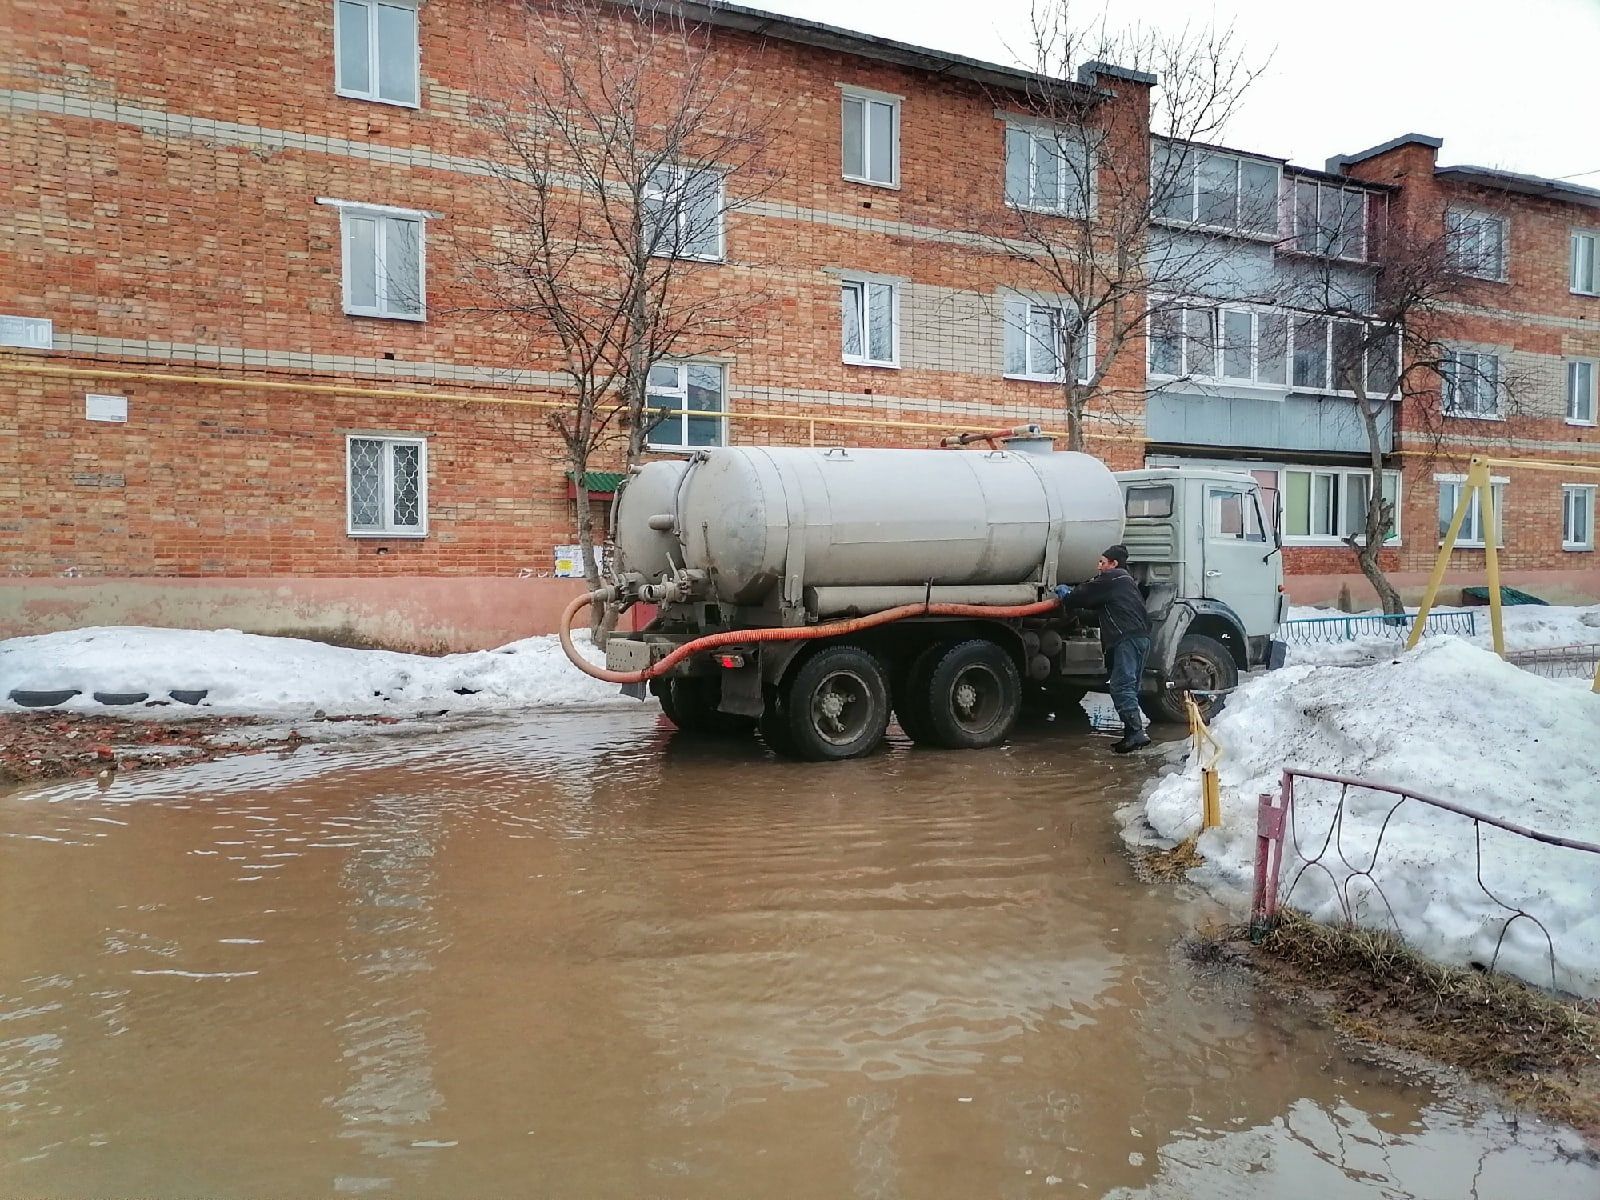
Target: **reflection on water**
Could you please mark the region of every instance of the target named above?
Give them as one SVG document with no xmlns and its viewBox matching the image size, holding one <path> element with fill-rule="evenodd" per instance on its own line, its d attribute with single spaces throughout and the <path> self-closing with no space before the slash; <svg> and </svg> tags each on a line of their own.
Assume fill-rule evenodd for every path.
<svg viewBox="0 0 1600 1200">
<path fill-rule="evenodd" d="M 1460 1197 L 1596 1195 L 1600 1171 L 1569 1133 L 1482 1112 L 1433 1084 L 1361 1061 L 1242 983 L 1199 976 L 1172 949 L 1197 914 L 1181 897 L 1134 881 L 1113 837 L 1110 806 L 1134 793 L 1150 766 L 1109 758 L 1102 735 L 1040 727 L 997 752 L 938 755 L 899 745 L 868 761 L 821 767 L 779 763 L 754 746 L 684 742 L 644 713 L 531 718 L 410 738 L 200 764 L 114 783 L 64 785 L 6 797 L 0 824 L 0 1190 L 3 1194 L 778 1196 Z"/>
</svg>

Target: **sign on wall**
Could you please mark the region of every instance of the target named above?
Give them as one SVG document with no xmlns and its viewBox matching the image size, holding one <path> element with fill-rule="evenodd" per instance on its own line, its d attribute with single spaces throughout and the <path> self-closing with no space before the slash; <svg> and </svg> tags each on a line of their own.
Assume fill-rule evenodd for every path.
<svg viewBox="0 0 1600 1200">
<path fill-rule="evenodd" d="M 554 546 L 555 569 L 553 574 L 558 578 L 583 578 L 584 572 L 581 547 L 577 545 Z M 596 546 L 596 553 L 600 570 L 603 574 L 609 566 L 606 548 Z"/>
<path fill-rule="evenodd" d="M 47 319 L 29 318 L 17 316 L 0 315 L 0 346 L 50 350 L 53 346 L 53 322 Z"/>
<path fill-rule="evenodd" d="M 85 416 L 87 420 L 103 422 L 124 423 L 128 418 L 128 402 L 126 397 L 117 395 L 87 394 L 85 398 Z"/>
</svg>

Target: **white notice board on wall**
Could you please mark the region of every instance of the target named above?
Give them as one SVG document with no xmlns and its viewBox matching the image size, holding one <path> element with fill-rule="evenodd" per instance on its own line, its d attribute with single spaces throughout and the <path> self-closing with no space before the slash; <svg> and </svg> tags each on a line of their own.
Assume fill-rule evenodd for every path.
<svg viewBox="0 0 1600 1200">
<path fill-rule="evenodd" d="M 85 395 L 85 418 L 91 421 L 125 423 L 128 418 L 128 402 L 126 397 L 118 395 L 89 394 Z"/>
</svg>

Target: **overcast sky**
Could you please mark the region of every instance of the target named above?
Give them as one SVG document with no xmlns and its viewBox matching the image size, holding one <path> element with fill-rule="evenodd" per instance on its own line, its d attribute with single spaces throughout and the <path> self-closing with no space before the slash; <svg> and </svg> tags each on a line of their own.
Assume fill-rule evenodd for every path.
<svg viewBox="0 0 1600 1200">
<path fill-rule="evenodd" d="M 1272 60 L 1227 134 L 1227 144 L 1317 167 L 1333 154 L 1355 151 L 1410 131 L 1443 137 L 1441 162 L 1504 168 L 1600 188 L 1600 0 L 1340 0 L 1317 4 L 1276 0 L 1073 0 L 1074 15 L 1121 25 L 1137 21 L 1174 30 L 1194 21 L 1234 25 L 1253 60 Z M 748 5 L 997 62 L 1015 63 L 1027 44 L 1028 0 L 745 0 Z"/>
</svg>

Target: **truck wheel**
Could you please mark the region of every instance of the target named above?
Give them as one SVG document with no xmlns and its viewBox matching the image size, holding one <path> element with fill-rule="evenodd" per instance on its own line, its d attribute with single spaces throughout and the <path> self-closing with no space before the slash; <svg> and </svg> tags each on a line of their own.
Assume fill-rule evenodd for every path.
<svg viewBox="0 0 1600 1200">
<path fill-rule="evenodd" d="M 872 654 L 857 646 L 839 645 L 824 648 L 803 662 L 787 685 L 783 705 L 794 756 L 812 761 L 839 760 L 867 755 L 881 743 L 889 717 L 888 690 L 882 666 Z"/>
<path fill-rule="evenodd" d="M 927 646 L 913 658 L 909 667 L 896 682 L 893 698 L 895 716 L 907 738 L 920 745 L 937 745 L 933 728 L 930 707 L 930 680 L 934 666 L 951 647 L 951 643 L 945 642 Z"/>
<path fill-rule="evenodd" d="M 758 722 L 758 730 L 762 741 L 776 756 L 792 758 L 797 757 L 797 750 L 789 730 L 788 715 L 782 704 L 777 690 L 769 688 L 765 692 L 763 713 Z"/>
<path fill-rule="evenodd" d="M 695 734 L 726 735 L 749 733 L 754 727 L 755 721 L 748 717 L 721 712 L 717 706 L 720 699 L 720 681 L 714 677 L 687 676 L 670 679 L 661 697 L 664 714 L 683 732 Z"/>
<path fill-rule="evenodd" d="M 1211 637 L 1189 633 L 1180 641 L 1166 686 L 1155 696 L 1141 696 L 1141 706 L 1153 721 L 1182 724 L 1189 720 L 1183 699 L 1185 692 L 1228 692 L 1238 685 L 1238 668 L 1229 650 Z M 1195 697 L 1203 718 L 1208 720 L 1223 707 L 1226 698 L 1221 695 Z"/>
<path fill-rule="evenodd" d="M 947 648 L 933 665 L 926 691 L 930 721 L 936 743 L 951 749 L 970 749 L 988 747 L 1003 741 L 1010 733 L 1021 711 L 1021 676 L 1008 654 L 993 642 L 981 638 L 961 642 Z"/>
</svg>

